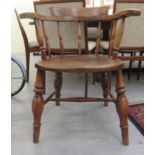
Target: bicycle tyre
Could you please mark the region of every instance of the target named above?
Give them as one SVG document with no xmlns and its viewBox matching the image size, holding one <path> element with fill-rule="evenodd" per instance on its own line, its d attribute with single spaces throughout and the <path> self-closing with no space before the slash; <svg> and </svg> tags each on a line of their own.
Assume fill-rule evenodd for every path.
<svg viewBox="0 0 155 155">
<path fill-rule="evenodd" d="M 20 83 L 16 89 L 14 90 L 12 90 L 13 85 L 12 87 L 13 83 L 14 85 L 13 78 L 13 73 L 12 68 L 13 66 L 12 66 L 11 65 L 11 92 L 11 96 L 14 96 L 18 94 L 23 88 L 25 84 L 26 74 L 26 73 L 25 69 L 23 65 L 17 58 L 13 57 L 11 57 L 11 64 L 12 65 L 12 64 L 12 62 L 14 66 L 15 65 L 15 68 L 16 66 L 18 70 L 19 68 L 18 72 L 19 71 L 21 75 L 19 76 L 21 76 L 20 79 Z M 15 76 L 14 80 L 16 78 L 16 80 L 18 80 L 18 76 L 17 78 Z"/>
</svg>

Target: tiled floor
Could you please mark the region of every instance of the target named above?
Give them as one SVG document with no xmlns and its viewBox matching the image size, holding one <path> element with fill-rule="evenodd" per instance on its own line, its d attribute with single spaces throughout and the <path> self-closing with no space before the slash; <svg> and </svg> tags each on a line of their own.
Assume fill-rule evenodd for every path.
<svg viewBox="0 0 155 155">
<path fill-rule="evenodd" d="M 32 144 L 32 120 L 31 103 L 33 96 L 33 88 L 35 76 L 35 71 L 33 63 L 39 57 L 32 57 L 30 77 L 30 81 L 18 95 L 12 98 L 12 155 L 142 155 L 144 151 L 143 149 L 144 145 L 144 141 L 143 137 L 131 122 L 129 120 L 129 128 L 130 146 L 123 146 L 121 143 L 121 135 L 119 125 L 118 116 L 117 116 L 114 104 L 109 104 L 109 107 L 104 107 L 102 103 L 62 103 L 60 107 L 56 107 L 54 104 L 50 103 L 46 105 L 43 114 L 40 140 L 40 144 Z M 62 96 L 73 95 L 79 96 L 83 94 L 84 82 L 84 74 L 65 74 L 63 83 L 62 92 Z M 129 82 L 125 76 L 125 80 L 127 85 L 127 95 L 130 103 L 137 101 L 143 100 L 144 91 L 143 80 L 143 76 L 141 76 L 141 80 L 137 82 L 135 74 Z M 89 88 L 89 95 L 101 96 L 101 90 L 99 82 L 92 86 L 92 79 L 90 79 Z M 46 91 L 47 95 L 53 87 L 53 74 L 48 72 L 47 75 L 47 83 L 48 83 Z M 24 61 L 20 55 L 17 55 L 19 59 Z"/>
</svg>

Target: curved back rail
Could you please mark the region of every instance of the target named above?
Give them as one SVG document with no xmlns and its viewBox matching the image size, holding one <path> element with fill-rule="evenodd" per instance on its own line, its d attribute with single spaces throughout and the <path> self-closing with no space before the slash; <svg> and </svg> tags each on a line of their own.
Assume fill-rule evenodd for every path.
<svg viewBox="0 0 155 155">
<path fill-rule="evenodd" d="M 89 8 L 72 9 L 66 8 L 68 9 L 62 8 L 54 8 L 54 10 L 57 15 L 50 16 L 46 16 L 35 13 L 24 13 L 20 14 L 20 18 L 28 18 L 33 19 L 39 23 L 41 23 L 43 28 L 45 22 L 56 22 L 57 24 L 58 30 L 59 44 L 61 49 L 62 55 L 63 53 L 63 37 L 61 32 L 59 23 L 62 22 L 73 22 L 78 23 L 77 32 L 77 43 L 78 47 L 79 55 L 81 54 L 81 35 L 82 29 L 81 31 L 82 24 L 80 23 L 95 22 L 99 22 L 98 26 L 97 35 L 97 43 L 96 54 L 97 56 L 99 52 L 98 52 L 100 44 L 101 30 L 101 22 L 104 21 L 110 21 L 112 26 L 112 29 L 110 37 L 109 52 L 109 56 L 114 56 L 113 51 L 119 47 L 123 35 L 125 19 L 130 16 L 139 16 L 141 11 L 137 10 L 124 10 L 119 12 L 112 15 L 107 15 L 106 10 L 100 11 L 104 9 L 98 8 L 99 9 L 94 8 L 88 9 Z M 45 28 L 43 31 L 44 36 L 43 34 L 44 39 L 37 39 L 41 41 L 39 42 L 41 46 L 42 44 L 42 40 L 46 40 L 45 41 L 45 43 L 48 50 L 50 48 L 48 42 L 46 41 L 47 39 L 48 32 L 45 31 Z M 40 37 L 42 35 L 38 35 L 41 33 L 37 24 L 36 27 L 38 29 L 38 33 L 37 38 L 38 36 Z M 117 25 L 118 21 L 119 19 L 121 22 L 120 26 Z M 50 56 L 50 52 L 48 52 L 48 56 Z M 71 16 L 68 12 L 70 12 Z M 65 16 L 63 15 L 61 14 L 65 14 Z"/>
</svg>

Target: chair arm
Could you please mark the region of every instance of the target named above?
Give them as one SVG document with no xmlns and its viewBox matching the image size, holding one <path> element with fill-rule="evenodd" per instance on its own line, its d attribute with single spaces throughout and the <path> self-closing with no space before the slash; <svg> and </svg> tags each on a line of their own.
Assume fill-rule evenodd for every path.
<svg viewBox="0 0 155 155">
<path fill-rule="evenodd" d="M 33 20 L 37 18 L 38 17 L 37 13 L 31 12 L 27 12 L 19 14 L 19 17 L 22 19 L 27 19 L 25 18 L 33 19 Z"/>
</svg>

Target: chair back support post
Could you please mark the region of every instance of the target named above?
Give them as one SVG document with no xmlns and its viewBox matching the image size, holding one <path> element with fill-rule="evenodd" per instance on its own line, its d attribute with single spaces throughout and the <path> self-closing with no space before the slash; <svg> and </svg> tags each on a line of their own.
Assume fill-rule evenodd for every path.
<svg viewBox="0 0 155 155">
<path fill-rule="evenodd" d="M 121 20 L 119 26 L 118 24 L 117 34 L 116 32 L 115 46 L 117 48 L 119 48 L 121 43 L 124 31 L 125 25 L 125 19 L 124 16 Z"/>
<path fill-rule="evenodd" d="M 110 38 L 109 45 L 109 49 L 108 47 L 109 51 L 109 56 L 112 56 L 113 54 L 113 52 L 115 44 L 116 28 L 117 26 L 117 21 L 115 20 L 111 22 L 111 32 L 109 38 Z"/>
<path fill-rule="evenodd" d="M 44 38 L 42 33 L 41 35 L 41 26 L 39 22 L 37 22 L 39 21 L 35 19 L 34 21 L 35 25 L 36 36 L 37 40 L 41 47 L 42 46 L 44 45 L 44 40 L 42 39 Z"/>
<path fill-rule="evenodd" d="M 60 28 L 60 22 L 57 22 L 57 26 L 59 39 L 59 43 L 61 51 L 61 54 L 64 55 L 64 43 L 62 35 Z"/>
</svg>

